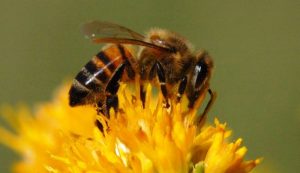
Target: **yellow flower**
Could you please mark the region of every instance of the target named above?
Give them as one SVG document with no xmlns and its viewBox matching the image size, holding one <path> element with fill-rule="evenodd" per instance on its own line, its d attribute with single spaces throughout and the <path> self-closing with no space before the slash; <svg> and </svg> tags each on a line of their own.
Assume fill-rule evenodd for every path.
<svg viewBox="0 0 300 173">
<path fill-rule="evenodd" d="M 173 103 L 170 109 L 163 108 L 162 96 L 153 94 L 150 84 L 147 88 L 147 96 L 144 110 L 138 95 L 123 83 L 118 93 L 121 110 L 117 113 L 110 111 L 110 119 L 101 115 L 97 115 L 95 109 L 89 106 L 72 108 L 68 106 L 67 90 L 70 86 L 66 84 L 60 88 L 53 101 L 39 105 L 33 115 L 24 106 L 17 109 L 7 107 L 3 109 L 4 118 L 14 130 L 13 132 L 0 127 L 0 141 L 21 154 L 22 160 L 13 167 L 15 172 L 48 172 L 59 173 L 64 172 L 111 173 L 204 173 L 239 173 L 250 172 L 261 160 L 242 161 L 246 151 L 246 147 L 240 147 L 241 139 L 231 143 L 226 141 L 231 132 L 225 129 L 225 125 L 216 120 L 214 125 L 200 125 L 194 122 L 198 110 L 187 111 L 186 107 L 187 101 L 185 97 L 182 102 L 177 104 Z M 95 124 L 96 118 L 104 127 L 100 130 Z M 197 105 L 201 105 L 202 97 Z"/>
</svg>

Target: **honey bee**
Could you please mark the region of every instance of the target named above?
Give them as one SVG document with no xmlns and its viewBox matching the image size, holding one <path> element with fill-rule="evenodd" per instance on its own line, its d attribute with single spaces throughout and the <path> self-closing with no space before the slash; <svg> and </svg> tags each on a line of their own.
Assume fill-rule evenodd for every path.
<svg viewBox="0 0 300 173">
<path fill-rule="evenodd" d="M 151 29 L 146 36 L 144 36 L 125 27 L 113 23 L 107 22 L 93 21 L 83 25 L 82 29 L 83 33 L 95 43 L 106 43 L 108 44 L 84 66 L 74 79 L 69 92 L 69 102 L 70 106 L 74 106 L 91 104 L 96 105 L 99 111 L 107 115 L 111 107 L 118 111 L 118 101 L 117 92 L 121 82 L 131 82 L 135 80 L 135 76 L 139 74 L 140 80 L 140 95 L 144 105 L 145 99 L 144 83 L 149 82 L 154 85 L 159 87 L 164 98 L 166 107 L 169 107 L 169 98 L 175 98 L 178 102 L 185 93 L 189 101 L 188 107 L 192 108 L 199 97 L 208 91 L 211 96 L 210 102 L 215 98 L 209 87 L 209 83 L 213 67 L 213 61 L 206 51 L 193 52 L 190 43 L 184 38 L 177 33 L 162 29 Z M 132 46 L 136 46 L 139 51 L 133 51 Z M 210 106 L 206 106 L 206 111 L 209 107 Z"/>
</svg>

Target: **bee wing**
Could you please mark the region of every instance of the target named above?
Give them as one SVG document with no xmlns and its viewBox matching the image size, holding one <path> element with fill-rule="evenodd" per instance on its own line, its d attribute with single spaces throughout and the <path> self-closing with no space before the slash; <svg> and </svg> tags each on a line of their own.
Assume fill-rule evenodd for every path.
<svg viewBox="0 0 300 173">
<path fill-rule="evenodd" d="M 117 24 L 112 23 L 103 21 L 93 21 L 83 24 L 82 28 L 81 29 L 82 33 L 88 38 L 92 39 L 103 38 L 123 38 L 139 40 L 143 41 L 145 37 L 144 36 L 125 27 L 121 26 Z"/>
<path fill-rule="evenodd" d="M 82 26 L 81 30 L 84 35 L 91 40 L 96 43 L 107 43 L 124 44 L 128 44 L 144 46 L 159 50 L 160 51 L 164 51 L 171 52 L 172 50 L 167 47 L 162 47 L 155 44 L 144 41 L 145 37 L 142 35 L 123 26 L 116 24 L 108 22 L 100 21 L 93 21 L 86 23 Z"/>
</svg>

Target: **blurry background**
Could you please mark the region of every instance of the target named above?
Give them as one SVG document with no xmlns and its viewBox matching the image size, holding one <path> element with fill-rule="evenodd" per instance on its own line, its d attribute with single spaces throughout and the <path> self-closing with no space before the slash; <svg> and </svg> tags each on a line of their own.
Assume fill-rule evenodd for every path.
<svg viewBox="0 0 300 173">
<path fill-rule="evenodd" d="M 212 82 L 212 88 L 218 92 L 218 97 L 210 116 L 211 120 L 217 116 L 221 122 L 226 121 L 234 131 L 233 138 L 242 137 L 249 150 L 247 155 L 248 159 L 264 156 L 264 163 L 258 167 L 256 171 L 271 170 L 265 172 L 293 172 L 300 169 L 300 79 L 300 47 L 300 1 L 294 0 L 269 0 L 243 1 L 239 0 L 227 1 L 187 1 L 183 2 L 179 0 L 167 1 L 161 1 L 155 0 L 142 2 L 137 0 L 124 1 L 84 0 L 79 1 L 63 0 L 29 0 L 25 1 L 9 0 L 0 0 L 0 104 L 15 104 L 22 102 L 32 105 L 37 102 L 49 100 L 54 89 L 58 86 L 67 78 L 73 77 L 90 58 L 100 49 L 100 45 L 93 45 L 81 35 L 79 28 L 82 23 L 94 19 L 112 21 L 126 26 L 142 33 L 152 27 L 157 26 L 170 29 L 182 34 L 192 42 L 196 48 L 206 48 L 214 58 L 216 67 Z M 0 145 L 0 172 L 8 172 L 10 164 L 19 158 L 6 147 Z"/>
</svg>

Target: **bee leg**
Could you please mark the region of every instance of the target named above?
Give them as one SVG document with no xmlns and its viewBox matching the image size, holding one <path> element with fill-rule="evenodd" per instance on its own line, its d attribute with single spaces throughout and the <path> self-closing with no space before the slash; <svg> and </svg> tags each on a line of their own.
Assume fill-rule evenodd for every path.
<svg viewBox="0 0 300 173">
<path fill-rule="evenodd" d="M 106 99 L 106 114 L 108 117 L 109 119 L 109 112 L 110 108 L 113 108 L 116 113 L 118 111 L 118 107 L 119 103 L 118 96 L 116 95 L 108 95 Z"/>
<path fill-rule="evenodd" d="M 157 62 L 155 63 L 158 76 L 158 77 L 160 84 L 161 90 L 166 102 L 166 103 L 165 107 L 168 108 L 170 107 L 170 105 L 168 101 L 168 94 L 166 86 L 166 81 L 165 74 L 164 70 L 162 66 L 159 62 Z"/>
<path fill-rule="evenodd" d="M 103 106 L 104 106 L 102 102 L 103 101 L 99 101 L 96 105 L 97 116 L 98 115 L 102 114 L 100 113 L 104 114 L 104 110 Z"/>
<path fill-rule="evenodd" d="M 109 111 L 112 106 L 117 113 L 118 110 L 118 101 L 117 92 L 119 88 L 120 84 L 119 83 L 122 77 L 126 64 L 127 63 L 123 63 L 117 68 L 112 76 L 112 77 L 108 83 L 106 89 L 105 88 L 106 96 L 106 108 L 105 113 L 109 118 Z"/>
<path fill-rule="evenodd" d="M 205 108 L 203 112 L 199 117 L 197 121 L 196 121 L 199 126 L 201 126 L 205 121 L 207 117 L 207 114 L 215 101 L 217 96 L 216 93 L 217 92 L 214 92 L 210 89 L 208 89 L 208 93 L 210 94 L 210 99 Z"/>
<path fill-rule="evenodd" d="M 144 109 L 145 107 L 145 102 L 146 96 L 146 92 L 144 88 L 144 85 L 142 84 L 140 84 L 140 96 L 142 103 Z"/>
<path fill-rule="evenodd" d="M 126 55 L 124 46 L 123 46 L 119 44 L 117 46 L 122 56 L 123 61 L 124 59 L 124 64 L 126 65 L 125 69 L 127 73 L 127 75 L 130 79 L 134 79 L 135 77 L 135 71 L 131 64 L 129 60 L 129 56 L 128 58 L 127 55 Z"/>
<path fill-rule="evenodd" d="M 104 133 L 104 128 L 102 124 L 98 119 L 97 121 L 96 119 L 95 124 L 99 130 L 103 133 Z"/>
<path fill-rule="evenodd" d="M 195 67 L 193 77 L 192 75 L 193 90 L 192 95 L 189 96 L 189 101 L 190 101 L 188 106 L 189 108 L 193 108 L 194 104 L 197 100 L 209 86 L 208 80 L 209 70 L 208 65 L 204 58 L 201 58 L 197 63 Z"/>
<path fill-rule="evenodd" d="M 187 84 L 187 76 L 185 76 L 181 79 L 178 89 L 177 97 L 177 101 L 178 103 L 181 99 L 182 95 L 184 92 L 186 88 Z"/>
</svg>

